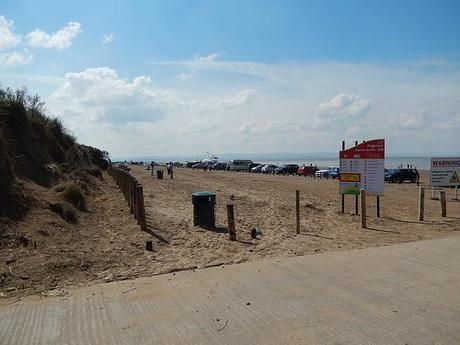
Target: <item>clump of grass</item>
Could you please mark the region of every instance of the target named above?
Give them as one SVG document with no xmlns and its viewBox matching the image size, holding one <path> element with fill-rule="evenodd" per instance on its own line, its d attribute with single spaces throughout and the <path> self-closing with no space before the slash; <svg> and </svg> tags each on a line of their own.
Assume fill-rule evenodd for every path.
<svg viewBox="0 0 460 345">
<path fill-rule="evenodd" d="M 73 207 L 69 207 L 64 205 L 60 203 L 53 203 L 49 205 L 50 210 L 59 215 L 65 220 L 70 223 L 75 224 L 79 223 L 78 222 L 78 216 L 77 212 Z"/>
<path fill-rule="evenodd" d="M 86 202 L 86 198 L 84 194 L 84 193 L 80 187 L 74 184 L 65 189 L 62 195 L 63 198 L 78 209 L 85 211 L 87 206 Z"/>
</svg>

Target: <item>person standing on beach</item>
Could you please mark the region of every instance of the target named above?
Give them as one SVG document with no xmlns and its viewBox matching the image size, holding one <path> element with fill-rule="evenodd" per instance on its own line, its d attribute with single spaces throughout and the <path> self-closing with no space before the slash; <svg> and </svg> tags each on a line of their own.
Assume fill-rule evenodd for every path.
<svg viewBox="0 0 460 345">
<path fill-rule="evenodd" d="M 170 162 L 169 165 L 169 170 L 170 178 L 173 179 L 173 174 L 174 166 L 173 162 Z"/>
</svg>

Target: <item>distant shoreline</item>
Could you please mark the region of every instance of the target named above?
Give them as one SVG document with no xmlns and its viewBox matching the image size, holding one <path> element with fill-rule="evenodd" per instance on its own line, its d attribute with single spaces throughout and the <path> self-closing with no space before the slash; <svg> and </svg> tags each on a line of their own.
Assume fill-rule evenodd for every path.
<svg viewBox="0 0 460 345">
<path fill-rule="evenodd" d="M 280 154 L 278 154 L 271 156 L 267 154 L 256 154 L 252 155 L 248 154 L 240 155 L 233 155 L 226 154 L 221 156 L 217 155 L 219 161 L 226 162 L 232 159 L 249 159 L 255 162 L 263 164 L 274 164 L 279 165 L 291 163 L 301 165 L 315 165 L 319 167 L 339 166 L 339 160 L 337 155 L 333 156 L 326 153 L 323 157 L 311 155 L 304 155 L 303 157 L 299 154 L 296 158 L 295 154 L 288 154 L 284 157 Z M 430 168 L 431 156 L 390 156 L 385 158 L 385 168 L 396 168 L 400 166 L 404 167 L 411 166 L 420 170 L 429 170 Z M 128 161 L 141 161 L 148 162 L 152 161 L 161 162 L 173 161 L 175 162 L 198 161 L 200 158 L 186 155 L 182 156 L 176 155 L 172 155 L 169 157 L 150 156 L 115 159 L 113 161 L 119 162 Z M 208 158 L 204 154 L 200 159 Z M 435 155 L 438 156 L 448 156 L 446 155 Z"/>
</svg>

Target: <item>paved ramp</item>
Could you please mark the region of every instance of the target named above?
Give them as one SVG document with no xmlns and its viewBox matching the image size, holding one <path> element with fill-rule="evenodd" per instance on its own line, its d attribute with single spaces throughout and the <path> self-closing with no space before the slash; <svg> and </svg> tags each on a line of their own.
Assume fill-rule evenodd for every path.
<svg viewBox="0 0 460 345">
<path fill-rule="evenodd" d="M 132 281 L 105 284 L 71 291 L 67 296 L 42 298 L 34 297 L 0 306 L 0 344 L 273 344 L 460 344 L 460 236 L 451 238 L 355 251 L 331 253 L 302 257 L 271 259 L 238 265 L 183 272 Z"/>
</svg>

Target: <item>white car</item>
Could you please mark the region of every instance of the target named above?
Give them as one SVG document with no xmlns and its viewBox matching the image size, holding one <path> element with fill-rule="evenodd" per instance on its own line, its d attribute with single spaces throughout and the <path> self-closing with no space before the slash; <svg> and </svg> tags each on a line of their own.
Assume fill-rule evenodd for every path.
<svg viewBox="0 0 460 345">
<path fill-rule="evenodd" d="M 315 172 L 315 178 L 321 178 L 326 177 L 324 176 L 328 173 L 328 169 L 321 169 Z"/>
<path fill-rule="evenodd" d="M 266 174 L 270 174 L 274 173 L 275 169 L 279 166 L 272 164 L 268 164 L 264 166 L 261 170 L 261 172 Z"/>
</svg>

